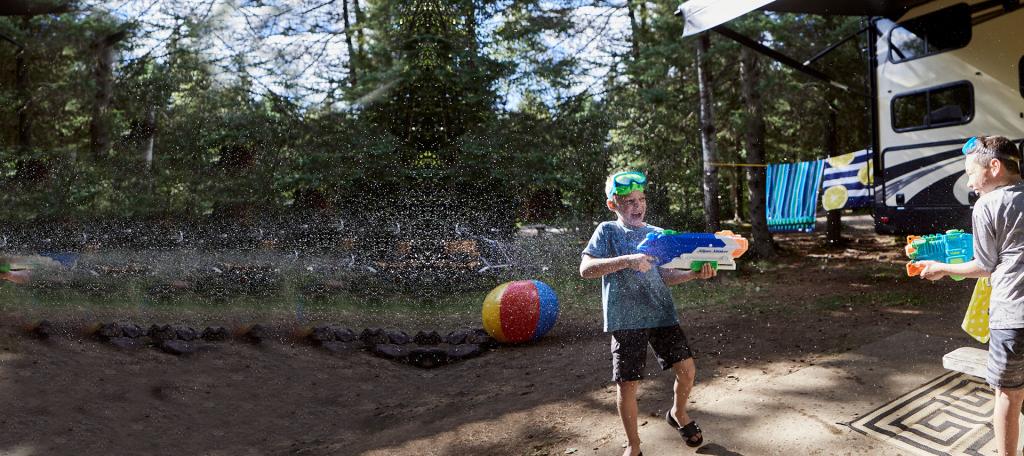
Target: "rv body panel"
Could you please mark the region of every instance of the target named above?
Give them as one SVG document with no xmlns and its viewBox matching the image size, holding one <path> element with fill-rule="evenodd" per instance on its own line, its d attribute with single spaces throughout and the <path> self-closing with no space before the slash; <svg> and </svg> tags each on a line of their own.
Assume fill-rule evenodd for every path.
<svg viewBox="0 0 1024 456">
<path fill-rule="evenodd" d="M 1007 11 L 998 5 L 982 10 L 978 5 L 946 0 L 932 2 L 911 10 L 897 22 L 882 18 L 874 19 L 874 95 L 876 140 L 875 151 L 875 222 L 878 233 L 919 234 L 958 228 L 969 230 L 971 200 L 960 147 L 969 137 L 979 135 L 1001 135 L 1017 140 L 1024 137 L 1024 98 L 1022 94 L 1020 63 L 1024 54 L 1024 34 L 1018 33 L 1024 22 L 1024 8 Z M 904 53 L 919 52 L 927 39 L 917 40 L 911 29 L 926 30 L 931 17 L 956 13 L 969 15 L 969 39 L 963 47 L 916 56 Z M 953 40 L 942 36 L 934 40 L 948 42 Z"/>
</svg>

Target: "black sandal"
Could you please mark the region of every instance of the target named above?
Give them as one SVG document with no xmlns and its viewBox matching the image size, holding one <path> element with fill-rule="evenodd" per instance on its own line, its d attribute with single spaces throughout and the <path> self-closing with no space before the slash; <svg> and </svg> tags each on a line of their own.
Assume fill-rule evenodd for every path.
<svg viewBox="0 0 1024 456">
<path fill-rule="evenodd" d="M 703 442 L 702 432 L 698 424 L 694 421 L 692 421 L 686 425 L 681 427 L 671 414 L 671 410 L 666 412 L 665 418 L 669 425 L 676 429 L 683 438 L 687 446 L 692 447 L 699 447 Z M 697 436 L 697 440 L 692 439 Z"/>
</svg>

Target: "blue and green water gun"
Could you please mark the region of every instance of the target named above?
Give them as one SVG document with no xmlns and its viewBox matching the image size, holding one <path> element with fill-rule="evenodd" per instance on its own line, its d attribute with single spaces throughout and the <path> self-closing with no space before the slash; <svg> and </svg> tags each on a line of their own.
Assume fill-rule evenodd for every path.
<svg viewBox="0 0 1024 456">
<path fill-rule="evenodd" d="M 950 230 L 943 234 L 934 234 L 922 236 L 908 236 L 905 251 L 911 261 L 907 263 L 906 268 L 908 276 L 917 276 L 923 271 L 924 266 L 917 262 L 927 260 L 950 264 L 960 264 L 973 260 L 973 237 L 970 233 L 966 233 L 962 230 Z M 958 281 L 965 278 L 960 276 L 951 276 L 951 278 Z"/>
</svg>

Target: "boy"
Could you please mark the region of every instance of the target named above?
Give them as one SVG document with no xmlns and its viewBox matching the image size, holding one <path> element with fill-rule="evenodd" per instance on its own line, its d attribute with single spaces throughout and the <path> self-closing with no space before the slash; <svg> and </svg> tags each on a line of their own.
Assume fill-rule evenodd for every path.
<svg viewBox="0 0 1024 456">
<path fill-rule="evenodd" d="M 986 380 L 995 390 L 995 408 L 993 419 L 996 443 L 1000 455 L 1015 454 L 1019 433 L 1019 418 L 1024 400 L 1024 254 L 1024 185 L 1021 178 L 1021 156 L 1016 146 L 1003 136 L 972 137 L 962 148 L 969 187 L 980 195 L 973 209 L 972 216 L 975 259 L 967 263 L 951 264 L 927 261 L 921 275 L 924 279 L 937 280 L 947 275 L 955 275 L 978 278 L 991 277 L 992 292 L 990 302 L 990 336 Z"/>
<path fill-rule="evenodd" d="M 634 170 L 610 175 L 605 186 L 606 205 L 616 216 L 616 220 L 600 223 L 581 256 L 580 273 L 583 278 L 602 278 L 602 295 L 605 331 L 612 334 L 611 343 L 613 380 L 617 385 L 617 406 L 628 440 L 623 456 L 641 455 L 637 421 L 638 411 L 637 390 L 644 371 L 648 343 L 652 346 L 663 370 L 671 369 L 675 372 L 674 404 L 666 413 L 666 421 L 682 435 L 687 445 L 695 448 L 703 442 L 701 430 L 684 409 L 695 378 L 695 367 L 691 352 L 679 322 L 668 286 L 696 279 L 711 279 L 717 272 L 707 264 L 698 272 L 654 268 L 656 258 L 637 253 L 636 248 L 649 232 L 661 232 L 661 228 L 645 224 L 646 202 L 644 191 L 648 181 L 643 173 Z"/>
</svg>

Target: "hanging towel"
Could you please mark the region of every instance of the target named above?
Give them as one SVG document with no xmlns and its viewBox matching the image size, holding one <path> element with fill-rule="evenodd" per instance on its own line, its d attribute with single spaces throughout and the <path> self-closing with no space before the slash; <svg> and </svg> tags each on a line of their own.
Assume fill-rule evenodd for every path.
<svg viewBox="0 0 1024 456">
<path fill-rule="evenodd" d="M 822 197 L 822 205 L 825 210 L 834 210 L 848 208 L 868 207 L 871 203 L 871 193 L 873 181 L 873 170 L 870 159 L 871 153 L 869 149 L 865 149 L 856 152 L 830 157 L 825 162 L 822 186 L 824 190 Z"/>
<path fill-rule="evenodd" d="M 975 339 L 982 343 L 987 343 L 990 337 L 989 322 L 989 304 L 992 291 L 989 278 L 979 278 L 977 282 L 961 327 Z"/>
<path fill-rule="evenodd" d="M 779 164 L 770 164 L 767 169 L 767 202 L 766 207 L 769 232 L 811 232 L 814 228 L 818 194 L 821 183 L 824 160 L 806 162 Z"/>
</svg>

